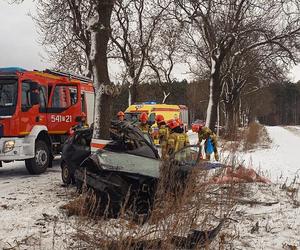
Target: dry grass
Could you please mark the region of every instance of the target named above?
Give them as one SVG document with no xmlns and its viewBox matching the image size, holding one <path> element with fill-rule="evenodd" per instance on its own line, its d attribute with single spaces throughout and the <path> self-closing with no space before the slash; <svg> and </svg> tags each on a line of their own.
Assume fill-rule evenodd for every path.
<svg viewBox="0 0 300 250">
<path fill-rule="evenodd" d="M 259 147 L 268 148 L 271 142 L 271 141 L 266 130 L 264 126 L 256 122 L 251 122 L 248 127 L 245 131 L 245 139 L 244 144 L 243 146 L 244 150 L 250 150 Z"/>
<path fill-rule="evenodd" d="M 158 186 L 152 211 L 150 216 L 146 222 L 141 223 L 130 213 L 126 212 L 125 203 L 117 219 L 111 219 L 104 215 L 96 217 L 98 205 L 94 194 L 88 193 L 83 193 L 75 200 L 65 206 L 70 215 L 74 214 L 78 215 L 79 222 L 77 232 L 74 238 L 78 247 L 90 249 L 98 248 L 105 249 L 174 249 L 174 244 L 176 237 L 186 236 L 191 229 L 195 229 L 205 231 L 216 227 L 220 221 L 225 224 L 230 222 L 222 219 L 229 217 L 234 208 L 235 202 L 232 198 L 237 196 L 239 192 L 239 185 L 227 185 L 222 187 L 214 185 L 207 185 L 207 181 L 211 178 L 206 171 L 197 168 L 183 181 L 179 181 L 180 177 L 174 171 L 174 166 L 167 161 L 161 168 L 161 178 Z M 210 244 L 221 249 L 224 244 L 232 239 L 233 235 L 220 233 L 218 237 Z M 201 247 L 209 248 L 209 240 Z"/>
<path fill-rule="evenodd" d="M 267 132 L 266 128 L 262 125 L 256 122 L 251 122 L 247 128 L 241 128 L 235 133 L 234 137 L 231 137 L 231 140 L 223 140 L 222 147 L 223 150 L 230 152 L 231 155 L 233 155 L 238 151 L 247 151 L 252 150 L 259 147 L 262 148 L 269 148 L 272 142 Z"/>
<path fill-rule="evenodd" d="M 205 231 L 216 227 L 220 221 L 224 222 L 226 228 L 231 221 L 222 219 L 229 218 L 234 213 L 237 202 L 241 201 L 245 202 L 245 197 L 249 197 L 243 184 L 208 185 L 208 180 L 212 179 L 212 171 L 214 176 L 221 175 L 224 171 L 220 170 L 206 171 L 196 168 L 184 181 L 180 181 L 181 177 L 176 174 L 174 170 L 174 165 L 169 162 L 165 162 L 161 167 L 160 180 L 158 184 L 152 211 L 146 222 L 143 217 L 139 221 L 136 216 L 128 210 L 128 199 L 126 199 L 120 211 L 118 218 L 112 219 L 107 214 L 97 212 L 97 209 L 103 206 L 95 194 L 91 192 L 84 192 L 75 200 L 65 206 L 70 215 L 77 215 L 78 223 L 77 233 L 73 237 L 76 247 L 90 249 L 174 249 L 174 238 L 185 236 L 193 229 Z M 227 165 L 238 166 L 242 163 L 237 158 L 235 159 L 236 152 L 242 149 L 249 150 L 260 145 L 270 145 L 270 140 L 264 127 L 256 123 L 252 123 L 247 129 L 239 131 L 236 143 L 227 143 L 230 147 L 230 159 L 227 159 Z M 208 249 L 227 249 L 231 242 L 238 237 L 238 232 L 230 231 L 226 230 L 219 233 L 215 240 L 211 242 L 207 241 L 206 245 L 196 246 Z"/>
</svg>

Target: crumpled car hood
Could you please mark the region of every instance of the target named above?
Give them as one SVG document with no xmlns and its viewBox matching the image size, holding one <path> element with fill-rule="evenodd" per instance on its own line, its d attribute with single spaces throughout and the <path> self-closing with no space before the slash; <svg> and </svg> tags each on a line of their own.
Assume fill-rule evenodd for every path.
<svg viewBox="0 0 300 250">
<path fill-rule="evenodd" d="M 98 160 L 100 164 L 102 169 L 106 170 L 123 172 L 147 176 L 155 178 L 159 178 L 160 170 L 159 172 L 160 166 L 160 160 L 132 155 L 127 154 L 129 153 L 118 153 L 107 151 L 103 151 L 97 153 Z M 127 158 L 130 157 L 130 160 Z"/>
</svg>

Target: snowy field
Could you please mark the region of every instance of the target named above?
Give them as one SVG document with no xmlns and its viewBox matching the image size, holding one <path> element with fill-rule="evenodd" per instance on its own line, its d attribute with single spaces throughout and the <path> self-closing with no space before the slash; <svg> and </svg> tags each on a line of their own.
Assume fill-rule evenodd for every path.
<svg viewBox="0 0 300 250">
<path fill-rule="evenodd" d="M 273 144 L 269 149 L 262 148 L 248 153 L 239 153 L 238 157 L 243 160 L 246 166 L 251 166 L 264 172 L 270 177 L 274 184 L 270 185 L 258 184 L 247 184 L 247 189 L 249 193 L 249 198 L 258 201 L 276 203 L 268 206 L 260 204 L 256 205 L 243 204 L 238 205 L 232 218 L 239 222 L 231 223 L 229 228 L 225 230 L 226 233 L 237 235 L 231 243 L 226 245 L 229 249 L 297 249 L 292 246 L 300 247 L 300 199 L 298 191 L 300 181 L 298 177 L 300 173 L 300 127 L 266 127 Z M 59 158 L 55 162 L 54 167 L 41 176 L 34 176 L 28 175 L 24 163 L 20 162 L 5 164 L 0 169 L 0 249 L 66 249 L 73 243 L 69 236 L 76 228 L 76 218 L 67 218 L 60 208 L 64 204 L 71 199 L 75 189 L 63 187 L 60 175 Z M 189 133 L 191 143 L 197 140 L 197 134 Z M 288 184 L 294 181 L 293 185 L 281 186 L 288 177 Z"/>
<path fill-rule="evenodd" d="M 300 127 L 289 127 L 285 128 L 279 127 L 273 126 L 275 127 L 266 127 L 269 135 L 272 140 L 271 148 L 267 149 L 258 149 L 252 152 L 245 153 L 241 153 L 238 157 L 243 160 L 246 166 L 252 166 L 256 168 L 261 170 L 266 176 L 270 177 L 272 181 L 277 182 L 293 181 L 295 177 L 299 179 L 300 173 Z"/>
</svg>

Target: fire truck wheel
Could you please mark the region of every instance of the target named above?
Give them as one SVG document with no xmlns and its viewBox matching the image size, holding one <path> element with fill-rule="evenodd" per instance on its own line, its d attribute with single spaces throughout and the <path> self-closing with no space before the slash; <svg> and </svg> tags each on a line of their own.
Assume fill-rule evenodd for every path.
<svg viewBox="0 0 300 250">
<path fill-rule="evenodd" d="M 40 174 L 46 171 L 46 170 L 49 166 L 50 160 L 50 154 L 49 149 L 47 145 L 44 141 L 38 140 L 37 140 L 35 144 L 35 157 L 31 159 L 25 160 L 25 164 L 27 169 L 30 174 Z"/>
</svg>

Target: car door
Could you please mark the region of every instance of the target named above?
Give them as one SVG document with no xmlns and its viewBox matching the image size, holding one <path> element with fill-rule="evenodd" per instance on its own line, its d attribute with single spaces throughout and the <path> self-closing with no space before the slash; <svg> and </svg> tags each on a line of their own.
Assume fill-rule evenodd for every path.
<svg viewBox="0 0 300 250">
<path fill-rule="evenodd" d="M 42 86 L 38 82 L 29 80 L 24 80 L 20 83 L 22 84 L 21 89 L 21 102 L 20 123 L 20 127 L 19 131 L 21 136 L 25 136 L 29 134 L 34 126 L 39 125 L 47 125 L 46 102 L 46 98 Z M 33 103 L 32 96 L 32 92 L 38 93 L 39 97 L 39 104 Z"/>
</svg>

